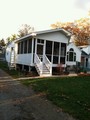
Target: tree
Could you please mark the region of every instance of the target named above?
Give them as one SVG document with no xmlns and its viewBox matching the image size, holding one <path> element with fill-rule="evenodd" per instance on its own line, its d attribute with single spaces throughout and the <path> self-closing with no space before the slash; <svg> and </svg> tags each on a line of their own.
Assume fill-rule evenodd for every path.
<svg viewBox="0 0 90 120">
<path fill-rule="evenodd" d="M 52 28 L 62 28 L 68 31 L 73 35 L 74 35 L 74 40 L 75 38 L 74 43 L 79 46 L 80 45 L 87 45 L 88 43 L 89 38 L 90 40 L 90 18 L 88 17 L 86 18 L 82 18 L 73 22 L 69 22 L 65 23 L 58 22 L 54 24 L 51 25 Z"/>
<path fill-rule="evenodd" d="M 2 38 L 0 41 L 0 46 L 3 46 L 1 47 L 5 46 L 5 40 Z"/>
<path fill-rule="evenodd" d="M 18 32 L 19 32 L 18 37 L 22 37 L 29 34 L 34 31 L 34 28 L 29 25 L 25 24 L 23 24 Z"/>
<path fill-rule="evenodd" d="M 9 43 L 17 39 L 17 35 L 15 34 L 13 34 L 5 40 L 7 40 L 7 43 Z"/>
<path fill-rule="evenodd" d="M 17 39 L 17 35 L 16 34 L 12 34 L 11 39 L 11 41 L 13 41 Z"/>
</svg>

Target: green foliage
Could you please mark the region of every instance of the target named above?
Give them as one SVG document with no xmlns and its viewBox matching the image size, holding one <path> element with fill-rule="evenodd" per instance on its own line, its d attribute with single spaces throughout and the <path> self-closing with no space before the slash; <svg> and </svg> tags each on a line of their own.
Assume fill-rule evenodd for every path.
<svg viewBox="0 0 90 120">
<path fill-rule="evenodd" d="M 62 108 L 63 111 L 67 112 L 72 115 L 76 118 L 80 120 L 90 120 L 90 77 L 66 77 L 62 78 L 48 78 L 32 80 L 32 81 L 30 80 L 24 81 L 24 84 L 28 84 L 26 85 L 32 84 L 33 88 L 37 91 L 44 92 L 46 93 L 48 99 L 50 100 L 55 104 L 61 108 Z"/>
<path fill-rule="evenodd" d="M 15 78 L 17 78 L 21 76 L 22 75 L 19 71 L 12 69 L 13 70 L 9 70 L 7 63 L 4 61 L 0 61 L 0 69 L 1 69 L 5 71 L 10 75 Z"/>
<path fill-rule="evenodd" d="M 0 41 L 0 46 L 5 46 L 5 41 L 6 40 L 2 39 Z"/>
<path fill-rule="evenodd" d="M 11 36 L 7 38 L 7 43 L 9 43 L 17 39 L 17 35 L 16 34 L 12 34 Z"/>
</svg>

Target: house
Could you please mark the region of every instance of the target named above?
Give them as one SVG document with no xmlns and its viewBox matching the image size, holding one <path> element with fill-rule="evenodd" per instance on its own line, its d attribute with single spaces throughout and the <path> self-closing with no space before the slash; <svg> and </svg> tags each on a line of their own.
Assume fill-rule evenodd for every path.
<svg viewBox="0 0 90 120">
<path fill-rule="evenodd" d="M 0 46 L 0 55 L 2 52 L 2 46 Z"/>
<path fill-rule="evenodd" d="M 81 55 L 82 53 L 80 49 L 72 42 L 68 44 L 67 49 L 67 66 L 71 66 L 76 65 L 81 62 Z"/>
<path fill-rule="evenodd" d="M 8 66 L 11 70 L 11 68 L 15 68 L 16 66 L 15 60 L 16 52 L 17 49 L 15 45 L 15 41 L 13 41 L 9 43 L 8 44 L 6 47 L 6 49 L 5 58 L 8 64 Z"/>
<path fill-rule="evenodd" d="M 90 46 L 89 45 L 87 46 L 77 46 L 72 42 L 68 44 L 67 49 L 67 66 L 73 67 L 74 66 L 85 68 L 89 68 L 90 70 Z"/>
<path fill-rule="evenodd" d="M 9 45 L 6 50 L 6 59 L 8 63 L 9 67 L 13 67 L 22 69 L 23 70 L 27 70 L 29 71 L 33 68 L 31 67 L 35 67 L 37 71 L 40 76 L 51 76 L 52 74 L 52 69 L 53 67 L 57 67 L 58 64 L 62 64 L 63 67 L 66 67 L 66 49 L 71 36 L 70 33 L 63 29 L 53 29 L 51 30 L 39 31 L 25 36 L 16 40 Z"/>
<path fill-rule="evenodd" d="M 0 60 L 3 60 L 4 62 L 5 58 L 5 47 L 0 46 Z"/>
<path fill-rule="evenodd" d="M 88 68 L 89 70 L 90 68 L 90 45 L 87 45 L 83 46 L 79 46 L 79 48 L 83 51 L 82 56 L 82 60 L 81 60 L 84 67 Z M 83 57 L 84 55 L 84 59 Z M 85 58 L 85 56 L 86 56 L 86 57 Z M 84 61 L 84 62 L 83 63 L 83 61 Z"/>
</svg>

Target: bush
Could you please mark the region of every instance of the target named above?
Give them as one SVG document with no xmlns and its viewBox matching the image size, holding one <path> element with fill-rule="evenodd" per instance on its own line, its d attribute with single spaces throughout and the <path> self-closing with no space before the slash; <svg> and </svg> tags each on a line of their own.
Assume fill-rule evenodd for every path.
<svg viewBox="0 0 90 120">
<path fill-rule="evenodd" d="M 57 71 L 59 74 L 63 74 L 64 72 L 64 68 L 62 64 L 58 64 L 57 67 Z"/>
</svg>

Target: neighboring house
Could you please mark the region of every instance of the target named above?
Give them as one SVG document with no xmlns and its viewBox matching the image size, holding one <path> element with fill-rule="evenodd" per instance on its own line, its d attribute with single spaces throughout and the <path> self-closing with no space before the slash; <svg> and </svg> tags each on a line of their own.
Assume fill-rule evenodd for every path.
<svg viewBox="0 0 90 120">
<path fill-rule="evenodd" d="M 67 65 L 70 66 L 76 65 L 81 62 L 81 51 L 76 45 L 75 46 L 73 42 L 69 43 L 69 45 L 67 47 Z"/>
<path fill-rule="evenodd" d="M 0 60 L 5 60 L 5 47 L 0 46 Z"/>
<path fill-rule="evenodd" d="M 67 46 L 67 66 L 72 66 L 70 67 L 75 66 L 79 66 L 85 68 L 90 68 L 90 46 L 89 45 L 87 46 L 78 46 L 78 47 L 72 42 L 68 44 L 70 45 Z"/>
<path fill-rule="evenodd" d="M 0 55 L 2 52 L 2 47 L 0 45 Z"/>
<path fill-rule="evenodd" d="M 23 69 L 23 70 L 26 69 L 29 71 L 30 71 L 32 67 L 35 67 L 37 71 L 40 76 L 51 76 L 52 74 L 52 67 L 57 67 L 58 64 L 62 64 L 63 67 L 66 67 L 66 51 L 67 45 L 69 41 L 71 36 L 70 35 L 66 30 L 62 29 L 51 29 L 53 30 L 49 30 L 37 32 L 27 35 L 14 41 L 14 42 L 7 46 L 6 53 L 6 59 L 8 63 L 8 64 L 10 68 L 13 64 L 16 67 Z M 13 51 L 13 55 L 12 53 Z"/>
<path fill-rule="evenodd" d="M 82 57 L 82 61 L 86 61 L 84 63 L 82 62 L 85 68 L 86 67 L 90 69 L 90 45 L 85 45 L 87 46 L 82 46 L 78 47 L 83 51 Z M 86 56 L 86 58 L 83 58 L 83 56 Z"/>
<path fill-rule="evenodd" d="M 11 68 L 15 68 L 16 67 L 15 60 L 15 55 L 17 47 L 16 49 L 15 45 L 15 41 L 14 41 L 10 43 L 6 46 L 6 53 L 5 57 L 7 58 L 5 58 L 8 64 L 8 67 Z"/>
<path fill-rule="evenodd" d="M 82 51 L 81 58 L 81 67 L 86 68 L 88 68 L 88 61 L 89 57 L 87 53 L 82 50 L 80 51 Z"/>
</svg>

